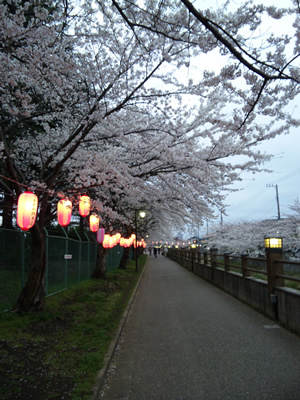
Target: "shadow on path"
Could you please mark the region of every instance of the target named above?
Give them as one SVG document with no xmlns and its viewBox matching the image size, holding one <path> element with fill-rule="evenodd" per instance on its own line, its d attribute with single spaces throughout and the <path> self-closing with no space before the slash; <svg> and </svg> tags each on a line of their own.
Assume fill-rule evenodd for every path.
<svg viewBox="0 0 300 400">
<path fill-rule="evenodd" d="M 298 400 L 300 396 L 300 341 L 298 337 L 280 327 L 275 323 L 162 255 L 156 258 L 150 257 L 132 306 L 123 332 L 108 372 L 105 384 L 98 398 L 105 400 L 180 400 L 257 400 Z"/>
</svg>

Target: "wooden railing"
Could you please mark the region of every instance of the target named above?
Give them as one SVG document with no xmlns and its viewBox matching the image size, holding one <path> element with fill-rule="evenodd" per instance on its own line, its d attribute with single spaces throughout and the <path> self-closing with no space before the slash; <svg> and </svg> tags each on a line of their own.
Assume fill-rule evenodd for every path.
<svg viewBox="0 0 300 400">
<path fill-rule="evenodd" d="M 169 254 L 173 253 L 176 259 L 186 260 L 208 266 L 208 267 L 224 269 L 227 272 L 235 272 L 239 273 L 244 277 L 253 277 L 259 279 L 264 279 L 268 282 L 268 277 L 267 258 L 257 257 L 251 257 L 245 254 L 238 256 L 226 253 L 222 254 L 218 253 L 217 249 L 213 248 L 208 251 L 169 249 Z M 274 260 L 277 265 L 282 267 L 282 273 L 276 273 L 274 277 L 276 282 L 280 282 L 280 286 L 292 287 L 297 290 L 300 290 L 300 262 L 292 261 L 281 258 L 280 260 Z M 295 281 L 295 285 L 291 283 Z M 294 265 L 294 268 L 289 268 Z"/>
<path fill-rule="evenodd" d="M 169 249 L 167 256 L 179 264 L 249 305 L 270 317 L 277 320 L 291 330 L 300 334 L 300 262 L 291 261 L 283 259 L 283 255 L 276 252 L 274 254 L 266 253 L 266 258 L 254 258 L 247 255 L 242 255 L 238 257 L 228 254 L 219 254 L 217 250 L 213 248 L 208 251 L 200 251 L 181 249 Z"/>
</svg>

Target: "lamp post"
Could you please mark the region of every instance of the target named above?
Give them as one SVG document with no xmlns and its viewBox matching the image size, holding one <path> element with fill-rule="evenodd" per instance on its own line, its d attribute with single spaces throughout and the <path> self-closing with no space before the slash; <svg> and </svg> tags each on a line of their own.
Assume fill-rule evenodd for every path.
<svg viewBox="0 0 300 400">
<path fill-rule="evenodd" d="M 141 218 L 145 218 L 146 214 L 145 211 L 139 211 L 135 210 L 135 243 L 135 258 L 136 268 L 136 272 L 138 272 L 138 257 L 137 238 L 137 218 L 138 214 Z"/>
<path fill-rule="evenodd" d="M 265 237 L 265 246 L 267 266 L 268 288 L 271 302 L 273 306 L 274 313 L 276 318 L 278 317 L 277 302 L 277 297 L 275 293 L 275 289 L 276 285 L 280 286 L 281 284 L 276 275 L 283 275 L 283 265 L 279 262 L 282 258 L 282 252 L 283 254 L 282 245 L 282 238 L 278 237 Z"/>
</svg>

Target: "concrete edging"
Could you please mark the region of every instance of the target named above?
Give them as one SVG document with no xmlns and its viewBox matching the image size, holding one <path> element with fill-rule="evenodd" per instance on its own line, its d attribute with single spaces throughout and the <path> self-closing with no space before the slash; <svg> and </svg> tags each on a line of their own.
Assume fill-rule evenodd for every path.
<svg viewBox="0 0 300 400">
<path fill-rule="evenodd" d="M 137 283 L 132 295 L 128 302 L 128 303 L 124 311 L 117 329 L 114 338 L 110 344 L 107 352 L 104 358 L 104 364 L 102 368 L 97 375 L 96 380 L 93 391 L 94 391 L 93 396 L 92 394 L 91 400 L 98 400 L 101 389 L 104 383 L 107 372 L 110 366 L 110 364 L 118 344 L 120 337 L 122 333 L 128 317 L 131 308 L 142 278 L 144 274 L 144 272 L 147 267 L 148 263 L 148 256 L 142 272 Z"/>
</svg>

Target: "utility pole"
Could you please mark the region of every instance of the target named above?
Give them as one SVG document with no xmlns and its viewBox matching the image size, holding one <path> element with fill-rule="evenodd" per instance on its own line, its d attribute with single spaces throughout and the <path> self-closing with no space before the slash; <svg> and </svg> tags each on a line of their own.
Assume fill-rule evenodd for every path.
<svg viewBox="0 0 300 400">
<path fill-rule="evenodd" d="M 278 187 L 277 183 L 276 185 L 272 184 L 268 184 L 265 186 L 270 187 L 275 187 L 276 191 L 276 196 L 277 206 L 278 220 L 280 220 L 280 211 L 279 200 Z"/>
</svg>

